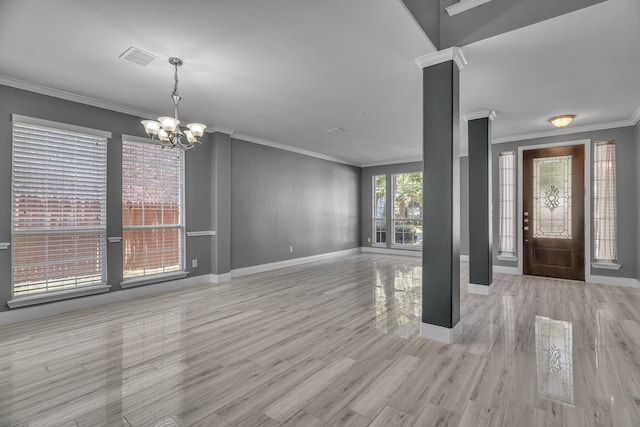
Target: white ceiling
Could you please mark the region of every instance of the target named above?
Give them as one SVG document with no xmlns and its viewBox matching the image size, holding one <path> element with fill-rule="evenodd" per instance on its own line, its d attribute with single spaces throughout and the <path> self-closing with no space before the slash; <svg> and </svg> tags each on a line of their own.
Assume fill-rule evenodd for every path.
<svg viewBox="0 0 640 427">
<path fill-rule="evenodd" d="M 4 0 L 0 2 L 0 70 L 0 83 L 16 79 L 121 106 L 120 110 L 145 112 L 152 117 L 171 113 L 172 68 L 166 61 L 169 56 L 180 56 L 186 64 L 180 69 L 181 118 L 235 130 L 239 134 L 296 147 L 360 165 L 421 158 L 421 74 L 413 60 L 435 50 L 399 0 L 329 0 L 304 2 L 293 0 L 190 0 L 186 1 L 116 0 Z M 495 109 L 499 115 L 493 124 L 493 137 L 507 139 L 510 135 L 550 131 L 545 119 L 555 114 L 570 113 L 578 115 L 573 128 L 629 120 L 640 105 L 640 3 L 636 0 L 610 0 L 599 5 L 465 47 L 464 51 L 469 63 L 461 74 L 461 113 Z M 117 57 L 132 45 L 161 58 L 144 68 Z M 323 132 L 335 126 L 347 130 L 340 135 Z"/>
</svg>

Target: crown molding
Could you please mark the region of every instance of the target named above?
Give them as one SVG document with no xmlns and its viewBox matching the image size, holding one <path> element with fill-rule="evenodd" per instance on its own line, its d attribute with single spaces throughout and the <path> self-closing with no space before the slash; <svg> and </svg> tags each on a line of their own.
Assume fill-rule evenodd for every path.
<svg viewBox="0 0 640 427">
<path fill-rule="evenodd" d="M 492 139 L 492 144 L 497 144 L 509 142 L 557 136 L 586 132 L 616 128 L 634 126 L 635 124 L 632 119 L 620 121 L 589 125 L 578 127 L 567 128 L 545 131 L 513 135 Z"/>
<path fill-rule="evenodd" d="M 488 118 L 491 120 L 495 120 L 496 116 L 497 118 L 497 113 L 493 110 L 481 110 L 483 111 L 479 111 L 466 114 L 461 117 L 466 121 L 467 121 L 484 118 Z"/>
<path fill-rule="evenodd" d="M 489 2 L 492 0 L 460 0 L 459 2 L 445 8 L 446 11 L 449 16 L 453 16 L 484 4 Z"/>
<path fill-rule="evenodd" d="M 307 150 L 287 145 L 240 133 L 234 133 L 233 138 L 234 139 L 240 140 L 270 147 L 303 155 L 320 159 L 352 166 L 361 167 L 361 165 L 356 163 L 350 162 L 346 160 L 331 156 Z"/>
<path fill-rule="evenodd" d="M 57 98 L 79 103 L 139 117 L 152 117 L 158 114 L 135 109 L 122 105 L 104 101 L 89 97 L 72 93 L 37 84 L 24 81 L 1 75 L 0 76 L 0 84 L 7 86 Z"/>
<path fill-rule="evenodd" d="M 419 69 L 421 69 L 451 60 L 455 62 L 461 72 L 468 62 L 463 53 L 462 49 L 458 47 L 452 47 L 440 51 L 418 57 L 415 61 L 415 63 Z"/>
<path fill-rule="evenodd" d="M 640 106 L 631 117 L 631 119 L 630 119 L 633 123 L 633 125 L 636 125 L 640 120 Z"/>
<path fill-rule="evenodd" d="M 412 163 L 418 162 L 421 163 L 423 162 L 422 158 L 412 158 L 408 159 L 401 159 L 382 161 L 375 162 L 362 164 L 361 167 L 371 167 L 389 165 L 395 164 Z"/>
<path fill-rule="evenodd" d="M 217 132 L 225 134 L 232 136 L 235 132 L 235 129 L 227 128 L 216 125 L 211 126 L 211 127 L 206 129 L 207 134 L 208 133 L 213 133 Z"/>
</svg>

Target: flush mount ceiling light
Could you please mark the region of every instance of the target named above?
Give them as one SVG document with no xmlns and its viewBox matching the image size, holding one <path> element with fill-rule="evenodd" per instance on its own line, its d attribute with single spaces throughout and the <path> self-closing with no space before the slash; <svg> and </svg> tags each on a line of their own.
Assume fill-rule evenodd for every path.
<svg viewBox="0 0 640 427">
<path fill-rule="evenodd" d="M 559 115 L 561 116 L 556 116 L 549 119 L 548 120 L 552 125 L 559 128 L 563 128 L 570 124 L 573 120 L 575 117 L 575 115 Z"/>
<path fill-rule="evenodd" d="M 183 131 L 179 127 L 180 122 L 178 118 L 178 105 L 181 99 L 178 92 L 178 67 L 183 65 L 183 61 L 179 58 L 171 57 L 168 62 L 175 67 L 175 71 L 174 78 L 175 82 L 173 91 L 171 97 L 174 103 L 174 117 L 162 116 L 156 120 L 145 120 L 141 121 L 147 134 L 153 139 L 159 142 L 163 147 L 180 148 L 187 150 L 193 148 L 195 144 L 199 142 L 204 133 L 206 126 L 200 123 L 193 123 L 187 124 L 187 128 Z M 183 136 L 188 140 L 185 142 L 181 141 Z"/>
</svg>

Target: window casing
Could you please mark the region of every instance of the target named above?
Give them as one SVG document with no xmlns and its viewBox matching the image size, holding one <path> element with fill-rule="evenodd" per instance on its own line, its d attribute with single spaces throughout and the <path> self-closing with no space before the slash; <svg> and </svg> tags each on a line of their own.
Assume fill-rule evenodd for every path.
<svg viewBox="0 0 640 427">
<path fill-rule="evenodd" d="M 165 149 L 153 143 L 131 140 L 123 139 L 122 162 L 123 280 L 128 280 L 184 270 L 184 151 Z"/>
<path fill-rule="evenodd" d="M 598 263 L 617 263 L 617 205 L 616 182 L 616 153 L 614 141 L 594 143 L 594 185 L 593 189 L 594 205 L 594 261 Z"/>
<path fill-rule="evenodd" d="M 387 182 L 386 175 L 377 175 L 373 177 L 373 192 L 372 196 L 373 204 L 373 224 L 374 244 L 382 244 L 386 243 L 386 228 L 387 194 Z"/>
<path fill-rule="evenodd" d="M 60 129 L 53 123 L 14 115 L 13 128 L 12 181 L 12 296 L 17 298 L 56 293 L 97 285 L 105 285 L 107 280 L 106 257 L 106 196 L 107 136 L 100 134 L 91 134 L 69 129 L 76 127 L 60 124 Z"/>
<path fill-rule="evenodd" d="M 515 206 L 516 190 L 515 181 L 515 162 L 516 156 L 514 151 L 509 151 L 499 153 L 499 228 L 498 235 L 499 239 L 498 256 L 506 258 L 512 258 L 516 257 L 516 229 Z"/>
<path fill-rule="evenodd" d="M 393 240 L 394 245 L 416 246 L 418 247 L 422 245 L 422 215 L 423 203 L 422 172 L 412 172 L 410 173 L 401 173 L 393 175 L 393 226 L 394 233 Z"/>
</svg>

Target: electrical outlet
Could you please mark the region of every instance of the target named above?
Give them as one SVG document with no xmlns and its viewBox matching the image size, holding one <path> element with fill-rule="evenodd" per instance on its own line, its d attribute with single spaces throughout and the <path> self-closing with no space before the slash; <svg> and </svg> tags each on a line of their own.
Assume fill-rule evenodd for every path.
<svg viewBox="0 0 640 427">
<path fill-rule="evenodd" d="M 290 246 L 289 248 L 289 252 L 292 253 L 293 253 L 294 249 L 293 246 Z"/>
<path fill-rule="evenodd" d="M 192 268 L 197 268 L 198 266 L 198 261 L 197 259 L 193 259 L 192 262 Z"/>
</svg>

